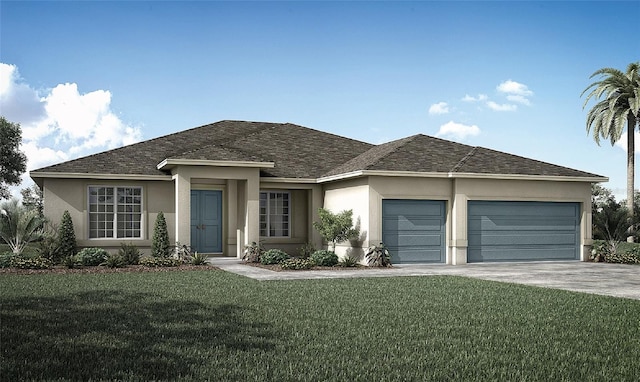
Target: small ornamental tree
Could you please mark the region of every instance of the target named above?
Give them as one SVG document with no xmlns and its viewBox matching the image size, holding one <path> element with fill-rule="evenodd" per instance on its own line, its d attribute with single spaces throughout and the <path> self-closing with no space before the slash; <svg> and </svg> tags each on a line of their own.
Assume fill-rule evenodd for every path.
<svg viewBox="0 0 640 382">
<path fill-rule="evenodd" d="M 69 211 L 65 210 L 61 219 L 59 234 L 60 252 L 61 257 L 66 257 L 75 255 L 77 251 L 77 245 L 73 223 Z"/>
<path fill-rule="evenodd" d="M 320 221 L 314 222 L 313 225 L 319 232 L 324 239 L 332 243 L 333 252 L 335 252 L 336 245 L 338 242 L 342 242 L 359 235 L 358 229 L 353 228 L 352 210 L 345 210 L 339 213 L 335 214 L 328 210 L 321 207 L 318 211 Z"/>
<path fill-rule="evenodd" d="M 166 222 L 163 212 L 161 210 L 157 216 L 155 223 L 153 239 L 152 241 L 151 254 L 154 257 L 168 257 L 170 253 L 171 246 L 169 241 L 169 237 Z"/>
</svg>

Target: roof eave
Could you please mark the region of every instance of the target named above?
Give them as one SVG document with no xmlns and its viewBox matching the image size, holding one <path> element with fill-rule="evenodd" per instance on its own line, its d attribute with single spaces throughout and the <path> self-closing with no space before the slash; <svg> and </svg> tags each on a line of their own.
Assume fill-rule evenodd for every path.
<svg viewBox="0 0 640 382">
<path fill-rule="evenodd" d="M 318 183 L 323 183 L 367 176 L 409 177 L 428 178 L 450 178 L 473 179 L 520 180 L 564 181 L 597 183 L 606 182 L 610 179 L 606 177 L 598 176 L 563 176 L 541 175 L 511 174 L 492 174 L 472 173 L 442 172 L 427 172 L 405 171 L 367 170 L 355 171 L 318 178 Z"/>
<path fill-rule="evenodd" d="M 29 175 L 32 179 L 54 178 L 63 179 L 61 178 L 70 179 L 92 179 L 115 180 L 125 179 L 126 180 L 148 180 L 171 181 L 172 177 L 169 175 L 157 175 L 135 174 L 117 174 L 95 173 L 81 173 L 59 172 L 30 172 Z"/>
<path fill-rule="evenodd" d="M 175 167 L 183 165 L 186 166 L 200 166 L 223 167 L 236 167 L 267 168 L 271 168 L 275 167 L 275 162 L 241 161 L 231 161 L 211 160 L 189 159 L 165 159 L 157 165 L 157 170 L 170 170 Z"/>
</svg>

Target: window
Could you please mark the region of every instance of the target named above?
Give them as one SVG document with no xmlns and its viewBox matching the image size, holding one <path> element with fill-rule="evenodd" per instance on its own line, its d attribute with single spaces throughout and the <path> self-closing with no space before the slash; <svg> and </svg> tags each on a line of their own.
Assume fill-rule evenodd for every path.
<svg viewBox="0 0 640 382">
<path fill-rule="evenodd" d="M 141 224 L 142 218 L 142 187 L 89 187 L 89 238 L 142 238 Z"/>
<path fill-rule="evenodd" d="M 260 192 L 260 236 L 267 237 L 289 237 L 290 212 L 290 194 L 287 192 Z"/>
</svg>

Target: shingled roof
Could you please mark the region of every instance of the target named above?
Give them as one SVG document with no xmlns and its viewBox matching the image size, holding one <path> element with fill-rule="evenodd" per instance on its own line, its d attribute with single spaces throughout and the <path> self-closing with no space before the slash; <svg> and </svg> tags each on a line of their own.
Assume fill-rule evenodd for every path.
<svg viewBox="0 0 640 382">
<path fill-rule="evenodd" d="M 274 162 L 274 168 L 261 169 L 261 177 L 274 177 L 316 179 L 361 171 L 374 171 L 518 175 L 601 178 L 597 175 L 493 150 L 453 142 L 420 134 L 379 145 L 375 145 L 292 124 L 236 121 L 222 121 L 77 159 L 32 171 L 32 177 L 38 177 L 39 173 L 61 173 L 145 175 L 167 175 L 156 166 L 166 159 L 255 162 Z"/>
</svg>

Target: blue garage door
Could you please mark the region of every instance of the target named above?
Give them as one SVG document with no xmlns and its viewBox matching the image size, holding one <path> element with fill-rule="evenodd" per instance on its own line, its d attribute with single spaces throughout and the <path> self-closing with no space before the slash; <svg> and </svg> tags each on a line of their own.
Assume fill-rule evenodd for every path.
<svg viewBox="0 0 640 382">
<path fill-rule="evenodd" d="M 468 206 L 468 262 L 476 262 L 562 260 L 578 260 L 580 255 L 580 203 L 524 202 L 481 201 L 469 201 Z"/>
<path fill-rule="evenodd" d="M 382 228 L 384 244 L 388 247 L 393 263 L 431 263 L 436 262 L 440 263 L 445 261 L 445 202 L 429 200 L 405 200 L 385 199 L 382 203 L 383 214 Z"/>
</svg>

